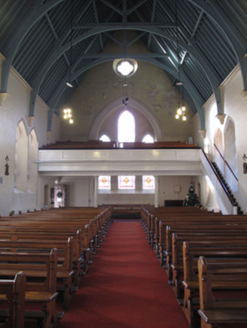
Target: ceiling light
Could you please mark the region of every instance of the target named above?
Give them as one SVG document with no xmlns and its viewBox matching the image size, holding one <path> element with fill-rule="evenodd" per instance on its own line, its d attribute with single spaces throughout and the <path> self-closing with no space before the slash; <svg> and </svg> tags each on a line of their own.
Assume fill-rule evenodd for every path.
<svg viewBox="0 0 247 328">
<path fill-rule="evenodd" d="M 67 80 L 66 84 L 68 87 L 73 88 L 73 85 L 68 81 Z"/>
</svg>

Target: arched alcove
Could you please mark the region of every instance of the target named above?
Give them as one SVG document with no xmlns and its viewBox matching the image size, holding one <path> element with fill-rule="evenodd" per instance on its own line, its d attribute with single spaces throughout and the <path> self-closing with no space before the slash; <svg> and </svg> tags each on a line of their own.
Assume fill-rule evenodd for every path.
<svg viewBox="0 0 247 328">
<path fill-rule="evenodd" d="M 223 157 L 224 155 L 224 151 L 223 136 L 222 132 L 220 128 L 218 128 L 215 133 L 214 138 L 214 143 L 216 147 L 214 149 L 214 160 L 218 166 L 222 173 L 223 175 L 224 173 L 224 163 L 222 160 L 221 154 Z"/>
<path fill-rule="evenodd" d="M 21 120 L 17 126 L 16 131 L 16 143 L 15 164 L 15 176 L 14 180 L 15 190 L 17 192 L 19 191 L 26 192 L 27 187 L 27 183 L 28 151 L 28 137 L 27 130 L 25 124 L 23 120 Z"/>
<path fill-rule="evenodd" d="M 235 126 L 231 118 L 229 117 L 227 117 L 224 130 L 224 155 L 225 159 L 235 174 L 237 175 L 237 162 L 236 149 L 235 130 Z"/>
<path fill-rule="evenodd" d="M 38 170 L 36 162 L 37 162 L 38 158 L 38 142 L 36 133 L 34 129 L 32 129 L 29 135 L 28 142 L 28 190 L 32 192 L 36 192 L 37 184 Z"/>
<path fill-rule="evenodd" d="M 102 135 L 102 131 L 109 136 L 111 140 L 117 140 L 116 135 L 118 135 L 116 131 L 114 136 L 104 130 L 107 122 L 111 116 L 123 110 L 122 97 L 119 97 L 110 103 L 102 109 L 94 121 L 90 130 L 89 137 L 90 140 L 97 139 Z M 154 141 L 160 141 L 164 140 L 164 134 L 160 123 L 155 116 L 150 108 L 148 108 L 145 104 L 138 100 L 132 97 L 129 97 L 128 104 L 128 109 L 133 113 L 139 114 L 146 122 L 147 126 L 151 126 L 150 127 L 149 131 L 145 131 L 145 134 L 149 133 L 154 136 Z M 139 135 L 140 140 L 135 139 L 140 142 L 144 133 L 140 132 L 136 134 Z M 118 116 L 117 114 L 115 123 L 116 127 L 117 132 L 117 121 Z"/>
</svg>

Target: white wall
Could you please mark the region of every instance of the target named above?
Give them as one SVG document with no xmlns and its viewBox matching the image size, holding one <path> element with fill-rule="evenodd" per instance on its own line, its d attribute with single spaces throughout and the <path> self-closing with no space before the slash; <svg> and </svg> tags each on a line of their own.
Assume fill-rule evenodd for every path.
<svg viewBox="0 0 247 328">
<path fill-rule="evenodd" d="M 184 122 L 174 119 L 178 101 L 181 97 L 165 72 L 160 68 L 152 64 L 142 61 L 138 61 L 138 68 L 136 73 L 127 79 L 128 86 L 126 90 L 122 87 L 125 80 L 117 75 L 113 69 L 111 61 L 92 68 L 88 71 L 81 84 L 75 91 L 70 101 L 73 112 L 74 122 L 73 126 L 67 125 L 63 125 L 62 136 L 62 140 L 88 140 L 90 130 L 95 119 L 102 109 L 108 106 L 119 98 L 119 103 L 122 107 L 122 99 L 127 94 L 129 98 L 133 97 L 146 105 L 160 123 L 164 133 L 164 140 L 169 141 L 187 141 L 190 134 L 190 118 L 194 115 L 188 108 L 188 121 Z M 147 52 L 145 45 L 139 40 L 128 48 L 129 52 L 143 53 Z M 103 53 L 115 53 L 122 52 L 122 48 L 114 42 L 110 41 L 104 49 Z M 114 126 L 109 125 L 107 130 L 101 131 L 114 137 L 116 133 Z M 122 32 L 115 34 L 115 38 L 121 38 Z M 130 40 L 134 39 L 132 34 Z M 148 130 L 148 126 L 145 126 L 146 130 Z M 128 109 L 132 110 L 131 105 Z"/>
<path fill-rule="evenodd" d="M 60 119 L 54 116 L 53 121 L 52 135 L 47 140 L 47 117 L 48 107 L 38 98 L 35 108 L 35 120 L 28 126 L 27 121 L 29 105 L 30 88 L 12 68 L 9 79 L 8 90 L 9 97 L 1 108 L 0 133 L 0 215 L 7 215 L 13 210 L 17 211 L 44 207 L 44 192 L 45 186 L 52 187 L 55 179 L 60 177 L 39 177 L 37 191 L 36 193 L 14 192 L 15 147 L 16 137 L 16 127 L 23 118 L 28 134 L 34 128 L 37 135 L 39 146 L 59 140 L 59 133 Z M 206 139 L 202 138 L 198 131 L 199 127 L 198 115 L 194 116 L 187 125 L 179 126 L 173 117 L 172 113 L 175 109 L 176 95 L 167 77 L 163 71 L 149 64 L 140 63 L 140 69 L 131 84 L 133 89 L 128 91 L 138 97 L 147 104 L 157 117 L 164 130 L 165 140 L 187 140 L 187 136 L 193 136 L 196 143 L 208 150 L 209 157 L 213 159 L 213 143 L 215 131 L 219 126 L 224 132 L 224 124 L 222 127 L 216 117 L 216 106 L 214 97 L 210 98 L 205 105 Z M 80 106 L 80 118 L 72 129 L 71 125 L 66 131 L 65 138 L 72 139 L 86 140 L 92 123 L 102 108 L 110 101 L 120 96 L 119 79 L 114 75 L 110 63 L 90 70 L 87 77 L 76 93 L 74 100 L 75 104 Z M 236 145 L 239 181 L 238 186 L 237 199 L 244 210 L 247 211 L 247 175 L 243 174 L 243 155 L 247 153 L 246 142 L 247 102 L 241 93 L 243 89 L 242 77 L 238 66 L 222 85 L 222 91 L 225 114 L 230 116 L 235 125 L 236 137 Z M 159 178 L 159 205 L 163 206 L 165 199 L 184 199 L 191 181 L 194 181 L 195 188 L 199 182 L 201 186 L 201 203 L 210 209 L 219 209 L 213 193 L 204 177 L 174 177 L 168 176 Z M 73 178 L 63 178 L 61 182 L 67 186 L 67 205 L 74 206 L 93 206 L 94 184 L 94 177 Z M 142 194 L 139 189 L 135 195 L 114 193 L 110 196 L 105 194 L 99 195 L 98 203 L 154 203 L 153 194 Z M 9 160 L 9 175 L 5 176 L 5 158 L 8 154 Z M 174 186 L 181 185 L 181 193 L 174 192 Z M 97 79 L 96 89 L 92 88 L 92 83 Z M 109 80 L 105 81 L 106 73 L 109 73 Z M 164 85 L 167 87 L 163 95 L 162 92 Z M 97 95 L 94 94 L 97 88 Z"/>
<path fill-rule="evenodd" d="M 39 184 L 40 188 L 38 192 L 32 193 L 26 191 L 22 192 L 14 192 L 15 157 L 16 137 L 16 128 L 19 122 L 23 119 L 28 133 L 34 128 L 36 132 L 39 146 L 52 142 L 55 142 L 59 137 L 59 130 L 58 128 L 60 119 L 55 116 L 53 121 L 54 131 L 49 140 L 47 140 L 47 114 L 48 108 L 41 99 L 37 99 L 35 110 L 35 119 L 30 126 L 28 126 L 27 119 L 29 111 L 29 104 L 30 88 L 14 69 L 11 69 L 8 85 L 8 98 L 0 109 L 1 113 L 0 128 L 0 151 L 1 149 L 0 164 L 0 186 L 0 215 L 8 215 L 12 210 L 19 211 L 25 211 L 28 209 L 32 209 L 42 207 L 43 183 Z M 5 176 L 5 158 L 8 154 L 9 160 L 9 175 Z M 0 55 L 0 66 L 3 59 Z"/>
<path fill-rule="evenodd" d="M 98 191 L 98 205 L 105 204 L 154 204 L 154 191 L 142 191 L 142 176 L 136 176 L 136 189 L 127 191 L 119 191 L 118 188 L 117 176 L 112 176 L 111 181 L 112 189 L 109 191 Z M 58 182 L 66 186 L 66 206 L 94 206 L 94 177 L 64 177 Z M 188 192 L 188 189 L 193 178 L 189 176 L 164 176 L 159 178 L 159 206 L 164 206 L 164 200 L 183 200 Z M 178 188 L 181 191 L 177 192 Z"/>
<path fill-rule="evenodd" d="M 214 139 L 217 129 L 221 129 L 223 136 L 223 149 L 224 147 L 224 136 L 225 126 L 228 116 L 231 118 L 235 126 L 236 147 L 236 151 L 238 170 L 238 190 L 235 194 L 238 201 L 245 212 L 247 211 L 247 175 L 243 175 L 243 156 L 245 152 L 247 155 L 246 138 L 247 106 L 247 99 L 243 94 L 243 83 L 241 73 L 239 67 L 237 66 L 225 81 L 222 83 L 221 88 L 225 119 L 223 124 L 216 118 L 217 112 L 215 99 L 213 95 L 204 105 L 206 128 L 206 138 L 203 140 L 198 131 L 199 128 L 198 115 L 193 118 L 194 141 L 206 151 L 210 160 L 214 160 Z M 194 178 L 195 183 L 200 182 L 202 187 L 202 194 L 203 204 L 210 209 L 217 208 L 217 203 L 214 196 L 214 193 L 208 184 L 204 177 Z"/>
</svg>

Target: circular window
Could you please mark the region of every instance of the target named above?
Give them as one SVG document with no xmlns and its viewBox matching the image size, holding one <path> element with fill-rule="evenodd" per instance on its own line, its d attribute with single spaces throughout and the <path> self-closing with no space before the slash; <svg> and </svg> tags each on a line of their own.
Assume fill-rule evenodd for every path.
<svg viewBox="0 0 247 328">
<path fill-rule="evenodd" d="M 128 77 L 133 75 L 136 71 L 138 67 L 137 61 L 133 59 L 115 59 L 113 63 L 113 68 L 117 75 L 118 74 L 120 76 Z"/>
</svg>

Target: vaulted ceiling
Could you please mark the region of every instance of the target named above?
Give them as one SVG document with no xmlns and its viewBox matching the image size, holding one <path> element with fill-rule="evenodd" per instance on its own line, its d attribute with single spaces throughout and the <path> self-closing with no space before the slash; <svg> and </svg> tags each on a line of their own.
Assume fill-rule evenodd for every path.
<svg viewBox="0 0 247 328">
<path fill-rule="evenodd" d="M 29 116 L 34 116 L 35 101 L 38 94 L 47 104 L 51 114 L 64 103 L 67 91 L 65 82 L 68 78 L 68 71 L 73 87 L 68 91 L 72 94 L 77 86 L 81 83 L 87 70 L 96 65 L 117 58 L 128 57 L 146 61 L 162 68 L 168 75 L 175 86 L 179 77 L 183 82 L 185 92 L 184 97 L 194 112 L 198 112 L 203 122 L 202 104 L 214 93 L 218 106 L 218 114 L 222 113 L 221 96 L 219 86 L 238 63 L 241 67 L 244 89 L 247 90 L 247 0 L 83 0 L 1 0 L 0 5 L 0 51 L 5 58 L 2 69 L 1 93 L 7 93 L 8 77 L 12 65 L 32 88 L 30 101 Z M 132 53 L 128 55 L 128 49 L 132 43 L 139 39 L 143 40 L 148 50 L 148 53 Z M 121 45 L 124 52 L 115 54 L 102 52 L 109 39 Z M 135 31 L 136 36 L 132 41 L 125 38 L 121 42 L 114 37 L 114 32 L 119 30 L 124 32 Z"/>
</svg>

